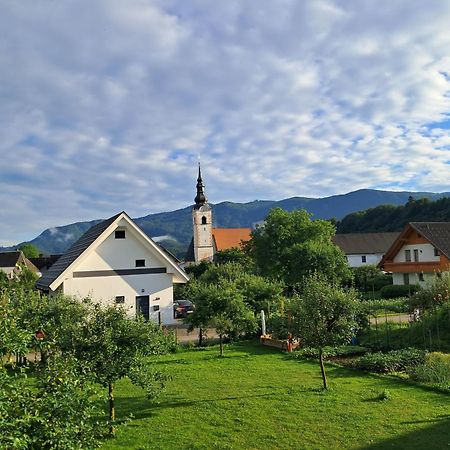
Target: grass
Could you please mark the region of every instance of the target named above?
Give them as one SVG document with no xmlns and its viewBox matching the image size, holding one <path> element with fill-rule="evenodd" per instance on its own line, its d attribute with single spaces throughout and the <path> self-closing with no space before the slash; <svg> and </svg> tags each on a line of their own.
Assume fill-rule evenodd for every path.
<svg viewBox="0 0 450 450">
<path fill-rule="evenodd" d="M 224 358 L 219 358 L 217 347 L 187 351 L 157 358 L 154 364 L 170 373 L 174 377 L 156 403 L 146 400 L 141 390 L 124 380 L 117 386 L 117 410 L 119 419 L 134 415 L 127 425 L 120 427 L 116 438 L 105 442 L 102 449 L 339 449 L 385 449 L 389 448 L 428 449 L 448 448 L 450 444 L 450 396 L 391 377 L 372 375 L 331 365 L 327 366 L 331 391 L 322 392 L 319 366 L 316 362 L 291 359 L 284 354 L 261 347 L 258 343 L 239 343 L 227 346 Z"/>
</svg>

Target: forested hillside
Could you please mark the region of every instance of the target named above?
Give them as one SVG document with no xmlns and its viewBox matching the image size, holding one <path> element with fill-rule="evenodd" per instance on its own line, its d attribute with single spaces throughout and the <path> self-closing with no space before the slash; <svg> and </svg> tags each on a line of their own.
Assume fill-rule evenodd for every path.
<svg viewBox="0 0 450 450">
<path fill-rule="evenodd" d="M 362 211 L 352 213 L 344 217 L 339 223 L 337 229 L 337 233 L 378 232 L 401 231 L 408 222 L 423 222 L 430 221 L 434 222 L 445 221 L 450 221 L 450 197 L 445 197 L 435 201 L 424 198 L 415 200 L 411 196 L 404 206 L 382 205 Z"/>
<path fill-rule="evenodd" d="M 224 202 L 211 205 L 213 209 L 213 227 L 252 227 L 257 222 L 264 220 L 271 209 L 277 207 L 287 211 L 306 209 L 316 219 L 343 219 L 338 232 L 348 233 L 354 231 L 388 231 L 401 229 L 403 224 L 411 220 L 408 212 L 398 220 L 393 220 L 389 214 L 397 210 L 396 206 L 378 206 L 382 205 L 404 205 L 410 195 L 417 199 L 426 198 L 431 202 L 420 200 L 407 207 L 407 211 L 414 210 L 421 205 L 434 205 L 433 200 L 443 198 L 447 201 L 435 207 L 436 211 L 432 213 L 424 209 L 421 215 L 413 215 L 414 220 L 449 220 L 448 205 L 450 193 L 408 192 L 396 192 L 362 189 L 349 193 L 316 199 L 303 197 L 295 197 L 278 201 L 258 200 L 247 203 Z M 192 206 L 169 212 L 152 214 L 134 219 L 146 234 L 154 238 L 179 257 L 183 257 L 192 237 Z M 64 252 L 88 229 L 100 220 L 95 220 L 50 228 L 28 242 L 32 243 L 43 253 L 51 254 Z M 7 249 L 11 250 L 25 243 L 20 243 Z M 445 203 L 447 214 L 441 215 Z M 354 213 L 361 210 L 367 211 Z"/>
</svg>

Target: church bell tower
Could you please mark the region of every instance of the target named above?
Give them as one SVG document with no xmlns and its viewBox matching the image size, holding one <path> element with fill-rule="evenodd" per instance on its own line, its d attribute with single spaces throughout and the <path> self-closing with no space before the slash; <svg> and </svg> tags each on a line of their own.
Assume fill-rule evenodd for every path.
<svg viewBox="0 0 450 450">
<path fill-rule="evenodd" d="M 193 220 L 193 234 L 194 258 L 196 263 L 205 260 L 211 261 L 214 254 L 212 236 L 212 211 L 210 206 L 207 201 L 207 198 L 204 192 L 204 186 L 201 174 L 201 168 L 199 162 L 197 184 L 197 193 L 195 199 L 194 198 L 195 204 L 192 212 Z"/>
</svg>

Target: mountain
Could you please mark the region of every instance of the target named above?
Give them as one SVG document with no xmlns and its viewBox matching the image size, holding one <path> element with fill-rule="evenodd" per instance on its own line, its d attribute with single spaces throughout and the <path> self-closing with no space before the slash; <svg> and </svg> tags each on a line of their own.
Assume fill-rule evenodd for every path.
<svg viewBox="0 0 450 450">
<path fill-rule="evenodd" d="M 345 194 L 321 198 L 294 197 L 278 201 L 258 200 L 247 203 L 224 202 L 213 205 L 213 221 L 215 227 L 252 227 L 256 222 L 263 221 L 270 209 L 277 207 L 290 211 L 297 209 L 305 209 L 313 214 L 314 218 L 328 219 L 333 218 L 340 219 L 351 213 L 382 205 L 402 205 L 406 203 L 411 195 L 415 199 L 426 198 L 434 200 L 444 197 L 450 197 L 450 192 L 442 193 L 418 192 L 397 192 L 363 189 Z M 179 256 L 182 256 L 189 243 L 192 236 L 192 229 L 191 206 L 174 211 L 152 214 L 135 219 L 136 223 L 149 235 Z M 80 222 L 64 226 L 48 229 L 29 242 L 35 245 L 44 253 L 62 253 L 89 228 L 101 219 L 88 222 Z"/>
</svg>

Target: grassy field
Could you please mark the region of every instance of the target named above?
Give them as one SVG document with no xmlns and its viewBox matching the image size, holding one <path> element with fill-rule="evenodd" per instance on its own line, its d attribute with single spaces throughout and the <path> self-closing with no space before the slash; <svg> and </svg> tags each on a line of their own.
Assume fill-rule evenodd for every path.
<svg viewBox="0 0 450 450">
<path fill-rule="evenodd" d="M 104 442 L 103 449 L 373 449 L 439 449 L 450 448 L 450 396 L 434 390 L 410 384 L 395 378 L 372 375 L 334 366 L 327 366 L 331 388 L 329 392 L 322 392 L 318 363 L 294 360 L 281 353 L 260 347 L 258 343 L 239 343 L 227 347 L 223 358 L 219 358 L 217 347 L 188 351 L 159 357 L 156 361 L 158 367 L 170 373 L 174 377 L 156 403 L 147 401 L 140 390 L 125 380 L 117 386 L 117 410 L 119 419 L 133 414 L 134 418 L 126 425 L 120 427 L 116 438 Z M 387 390 L 391 396 L 390 400 L 380 400 L 380 395 Z"/>
</svg>

